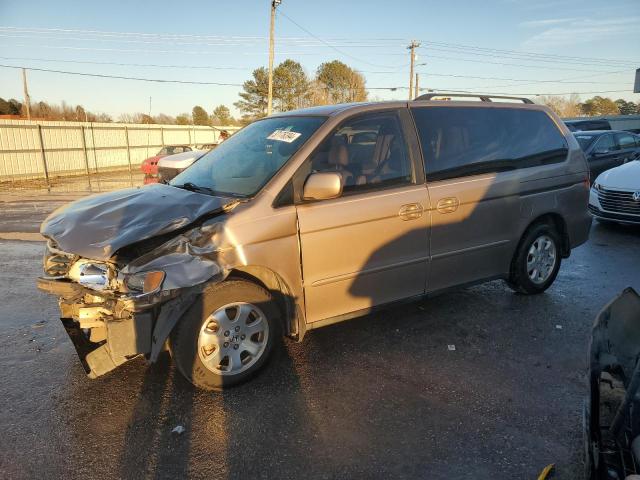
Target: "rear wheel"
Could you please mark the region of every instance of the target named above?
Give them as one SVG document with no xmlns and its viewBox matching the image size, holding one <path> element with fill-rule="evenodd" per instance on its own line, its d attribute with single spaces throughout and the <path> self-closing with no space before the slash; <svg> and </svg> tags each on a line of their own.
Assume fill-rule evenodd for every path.
<svg viewBox="0 0 640 480">
<path fill-rule="evenodd" d="M 279 343 L 281 336 L 278 310 L 269 293 L 258 285 L 243 280 L 231 280 L 213 286 L 205 291 L 179 322 L 171 336 L 171 352 L 179 371 L 196 386 L 210 390 L 218 390 L 242 382 L 257 372 L 266 362 L 275 344 Z"/>
<path fill-rule="evenodd" d="M 536 294 L 545 291 L 554 281 L 558 273 L 561 262 L 560 238 L 554 227 L 545 223 L 540 223 L 529 228 L 523 237 L 514 256 L 511 267 L 510 277 L 508 283 L 515 291 L 526 294 Z"/>
</svg>

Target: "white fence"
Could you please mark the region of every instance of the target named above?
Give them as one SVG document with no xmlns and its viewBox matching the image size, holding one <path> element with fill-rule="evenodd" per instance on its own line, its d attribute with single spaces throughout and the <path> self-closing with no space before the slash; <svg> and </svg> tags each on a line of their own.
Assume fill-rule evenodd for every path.
<svg viewBox="0 0 640 480">
<path fill-rule="evenodd" d="M 86 123 L 77 122 L 10 120 L 0 119 L 0 182 L 35 179 L 42 179 L 48 182 L 52 178 L 60 176 L 97 173 L 103 171 L 123 169 L 136 170 L 144 159 L 154 155 L 165 145 L 188 145 L 194 147 L 199 145 L 217 143 L 222 129 L 232 133 L 239 127 L 225 126 L 216 127 L 144 124 Z"/>
</svg>

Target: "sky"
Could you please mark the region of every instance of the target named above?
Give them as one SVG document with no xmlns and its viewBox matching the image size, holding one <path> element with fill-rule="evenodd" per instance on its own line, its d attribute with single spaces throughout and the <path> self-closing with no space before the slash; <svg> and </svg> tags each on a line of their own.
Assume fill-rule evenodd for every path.
<svg viewBox="0 0 640 480">
<path fill-rule="evenodd" d="M 635 70 L 640 64 L 640 0 L 518 0 L 454 1 L 406 0 L 387 1 L 331 0 L 282 0 L 276 20 L 276 64 L 288 58 L 299 61 L 311 77 L 322 62 L 338 59 L 364 73 L 371 99 L 404 99 L 408 97 L 410 41 L 420 41 L 416 60 L 421 88 L 524 95 L 579 93 L 583 100 L 597 94 L 639 102 L 640 94 L 632 94 Z M 27 67 L 30 98 L 57 103 L 81 104 L 92 112 L 105 112 L 117 118 L 119 114 L 135 112 L 177 114 L 190 111 L 196 103 L 211 112 L 216 105 L 225 104 L 237 115 L 234 105 L 242 84 L 256 67 L 267 66 L 270 0 L 136 1 L 0 0 L 0 65 L 0 97 L 23 99 L 21 70 L 5 66 Z M 92 74 L 221 84 L 157 83 L 111 78 L 99 78 L 33 70 L 44 69 Z"/>
</svg>

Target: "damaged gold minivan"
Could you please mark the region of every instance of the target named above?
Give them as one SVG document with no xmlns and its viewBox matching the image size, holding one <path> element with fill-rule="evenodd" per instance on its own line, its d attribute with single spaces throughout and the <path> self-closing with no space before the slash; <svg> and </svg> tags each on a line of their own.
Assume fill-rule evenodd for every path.
<svg viewBox="0 0 640 480">
<path fill-rule="evenodd" d="M 142 354 L 151 363 L 168 348 L 179 371 L 200 388 L 219 389 L 239 382 L 258 371 L 285 335 L 301 341 L 306 331 L 365 314 L 375 308 L 457 286 L 502 278 L 519 293 L 542 293 L 555 279 L 562 259 L 588 238 L 591 220 L 587 212 L 589 189 L 588 167 L 579 145 L 555 114 L 527 100 L 481 97 L 480 101 L 442 101 L 429 94 L 414 101 L 333 105 L 282 113 L 250 124 L 166 184 L 150 185 L 86 197 L 52 213 L 40 229 L 48 241 L 39 288 L 58 297 L 62 321 L 89 376 L 95 378 Z"/>
</svg>

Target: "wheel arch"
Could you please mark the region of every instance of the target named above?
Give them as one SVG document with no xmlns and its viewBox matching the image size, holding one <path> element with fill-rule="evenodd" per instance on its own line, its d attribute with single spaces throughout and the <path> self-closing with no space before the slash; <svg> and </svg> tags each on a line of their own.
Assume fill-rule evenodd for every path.
<svg viewBox="0 0 640 480">
<path fill-rule="evenodd" d="M 547 224 L 552 226 L 558 233 L 561 239 L 561 256 L 566 259 L 570 254 L 571 249 L 570 244 L 570 240 L 566 221 L 562 215 L 556 212 L 547 212 L 532 219 L 521 233 L 518 245 L 520 244 L 527 233 L 530 229 L 539 224 Z"/>
<path fill-rule="evenodd" d="M 275 301 L 282 316 L 281 318 L 284 335 L 296 338 L 301 339 L 304 334 L 304 324 L 305 320 L 289 287 L 282 277 L 272 270 L 262 266 L 251 265 L 236 267 L 230 271 L 227 279 L 240 279 L 252 282 L 266 289 L 271 295 Z"/>
</svg>

